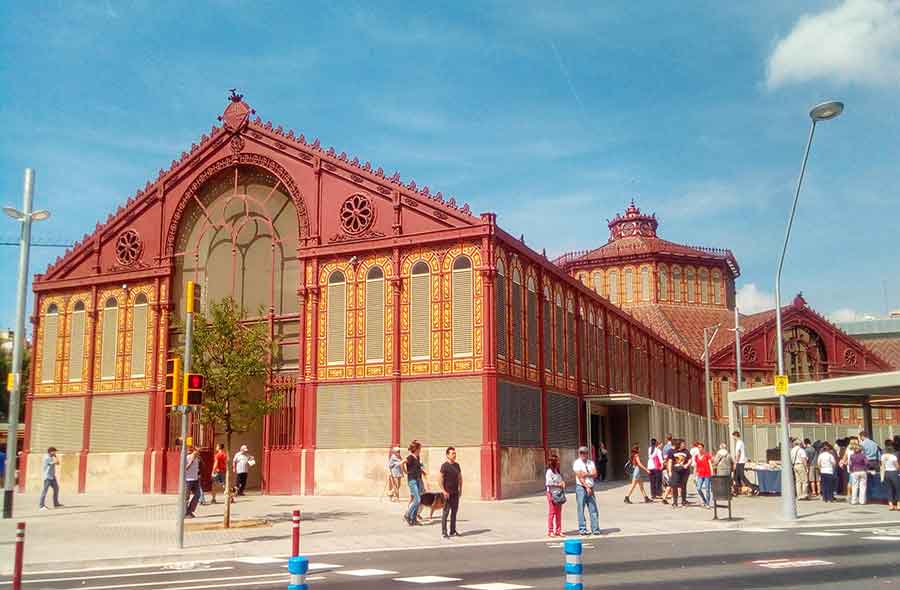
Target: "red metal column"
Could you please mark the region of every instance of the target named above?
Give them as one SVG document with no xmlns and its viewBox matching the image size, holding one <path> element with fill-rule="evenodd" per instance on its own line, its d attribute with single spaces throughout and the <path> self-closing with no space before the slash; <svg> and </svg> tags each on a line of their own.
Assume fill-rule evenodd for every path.
<svg viewBox="0 0 900 590">
<path fill-rule="evenodd" d="M 401 343 L 400 329 L 402 280 L 400 276 L 400 248 L 394 248 L 392 269 L 393 275 L 390 280 L 392 288 L 392 312 L 393 316 L 392 331 L 392 353 L 393 357 L 392 368 L 391 426 L 391 446 L 400 446 L 401 428 Z"/>
<path fill-rule="evenodd" d="M 544 368 L 547 361 L 544 352 L 544 303 L 545 299 L 543 289 L 543 267 L 537 266 L 536 292 L 537 318 L 537 328 L 538 372 L 539 384 L 541 392 L 541 420 L 542 442 L 545 457 L 545 461 L 549 461 L 549 452 L 548 433 L 549 427 L 548 404 L 548 394 L 546 384 L 546 373 Z"/>
<path fill-rule="evenodd" d="M 483 281 L 483 303 L 485 328 L 483 334 L 483 349 L 486 356 L 483 377 L 483 440 L 481 450 L 481 491 L 482 499 L 492 500 L 501 498 L 500 477 L 500 462 L 498 438 L 497 391 L 497 379 L 496 358 L 497 348 L 496 331 L 499 327 L 495 326 L 494 291 L 494 282 L 496 274 L 494 259 L 493 236 L 482 238 L 482 258 L 484 262 L 481 270 Z M 481 218 L 493 227 L 496 217 L 492 214 L 484 214 Z"/>
<path fill-rule="evenodd" d="M 159 381 L 158 375 L 159 367 L 159 328 L 161 315 L 159 302 L 160 294 L 160 279 L 156 278 L 154 286 L 154 294 L 150 324 L 153 328 L 150 381 L 148 397 L 148 421 L 145 454 L 144 452 L 142 493 L 151 493 L 151 473 L 153 452 L 156 441 L 156 434 L 153 426 L 156 421 L 156 416 L 159 411 L 157 402 L 158 392 L 157 388 Z"/>
<path fill-rule="evenodd" d="M 84 493 L 86 486 L 87 457 L 89 453 L 92 410 L 92 403 L 95 377 L 94 370 L 94 361 L 96 350 L 96 342 L 98 311 L 97 287 L 93 286 L 91 290 L 91 305 L 89 315 L 91 322 L 89 333 L 88 354 L 88 375 L 84 400 L 83 437 L 81 453 L 79 457 L 78 480 L 77 489 L 79 493 Z"/>
<path fill-rule="evenodd" d="M 318 259 L 313 258 L 312 263 L 312 286 L 307 289 L 310 301 L 312 334 L 310 355 L 311 359 L 310 378 L 305 385 L 303 416 L 304 422 L 303 428 L 304 436 L 302 455 L 303 473 L 303 495 L 315 495 L 315 460 L 316 438 L 316 401 L 318 361 L 318 316 L 319 312 Z"/>
</svg>

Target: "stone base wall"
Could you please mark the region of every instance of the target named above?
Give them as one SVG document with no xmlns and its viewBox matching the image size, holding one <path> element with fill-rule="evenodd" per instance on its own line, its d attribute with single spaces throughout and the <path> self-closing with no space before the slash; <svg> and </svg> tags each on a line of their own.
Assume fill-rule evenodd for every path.
<svg viewBox="0 0 900 590">
<path fill-rule="evenodd" d="M 504 499 L 541 492 L 544 488 L 547 465 L 545 460 L 543 448 L 529 448 L 503 447 L 500 452 L 501 458 L 501 492 Z M 575 481 L 572 465 L 577 457 L 577 449 L 549 448 L 549 454 L 556 453 L 560 458 L 561 473 L 566 481 L 571 484 Z"/>
<path fill-rule="evenodd" d="M 85 487 L 86 493 L 117 494 L 140 494 L 143 490 L 143 474 L 144 452 L 98 453 L 91 452 L 87 456 L 87 465 Z"/>
<path fill-rule="evenodd" d="M 60 463 L 56 468 L 56 476 L 60 489 L 60 495 L 76 494 L 78 486 L 78 474 L 80 453 L 57 453 Z M 43 485 L 42 463 L 45 453 L 33 452 L 27 455 L 27 470 L 25 486 L 27 492 L 41 492 Z M 66 501 L 61 498 L 62 503 Z"/>
</svg>

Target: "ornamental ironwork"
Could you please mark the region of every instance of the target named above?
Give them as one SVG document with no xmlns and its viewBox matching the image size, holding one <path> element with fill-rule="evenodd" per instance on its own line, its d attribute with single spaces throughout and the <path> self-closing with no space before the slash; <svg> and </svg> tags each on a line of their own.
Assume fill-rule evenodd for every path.
<svg viewBox="0 0 900 590">
<path fill-rule="evenodd" d="M 347 233 L 353 235 L 359 234 L 370 228 L 374 221 L 375 215 L 375 210 L 370 201 L 367 197 L 361 194 L 354 194 L 347 198 L 342 205 L 339 212 L 342 229 Z"/>
<path fill-rule="evenodd" d="M 118 236 L 115 246 L 115 253 L 117 261 L 123 266 L 131 266 L 139 259 L 142 252 L 143 245 L 140 236 L 136 230 L 132 229 L 127 229 Z"/>
</svg>

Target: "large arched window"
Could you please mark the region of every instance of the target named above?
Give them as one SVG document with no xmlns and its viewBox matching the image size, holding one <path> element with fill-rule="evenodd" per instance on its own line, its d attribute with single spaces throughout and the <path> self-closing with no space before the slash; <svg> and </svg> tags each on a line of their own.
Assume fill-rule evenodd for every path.
<svg viewBox="0 0 900 590">
<path fill-rule="evenodd" d="M 617 270 L 610 270 L 607 275 L 608 285 L 607 285 L 610 303 L 619 304 L 619 290 L 620 290 Z"/>
<path fill-rule="evenodd" d="M 522 361 L 523 351 L 522 324 L 522 313 L 523 309 L 522 300 L 522 281 L 519 269 L 515 268 L 512 273 L 511 296 L 511 314 L 513 359 L 520 362 Z"/>
<path fill-rule="evenodd" d="M 553 366 L 552 347 L 553 338 L 552 331 L 552 297 L 549 289 L 545 286 L 543 294 L 543 324 L 542 328 L 543 336 L 543 369 L 551 371 Z"/>
<path fill-rule="evenodd" d="M 650 271 L 649 267 L 644 266 L 641 270 L 641 295 L 640 299 L 644 302 L 650 301 Z"/>
<path fill-rule="evenodd" d="M 696 285 L 695 278 L 695 271 L 693 267 L 688 267 L 686 271 L 686 281 L 687 301 L 692 304 L 695 300 L 695 289 Z"/>
<path fill-rule="evenodd" d="M 570 378 L 576 377 L 576 326 L 574 306 L 572 299 L 569 299 L 567 303 L 566 328 L 567 362 L 567 373 Z"/>
<path fill-rule="evenodd" d="M 709 271 L 705 268 L 701 268 L 699 271 L 700 299 L 701 303 L 705 304 L 709 304 Z"/>
<path fill-rule="evenodd" d="M 131 367 L 130 376 L 136 378 L 145 377 L 146 367 L 147 337 L 149 317 L 148 300 L 144 293 L 139 293 L 135 298 L 132 311 L 132 331 Z"/>
<path fill-rule="evenodd" d="M 103 311 L 102 323 L 101 362 L 101 368 L 100 372 L 101 380 L 110 380 L 115 379 L 116 373 L 116 363 L 118 348 L 118 303 L 116 297 L 111 297 L 106 300 Z"/>
<path fill-rule="evenodd" d="M 535 281 L 532 277 L 527 280 L 527 301 L 526 305 L 527 327 L 527 361 L 530 366 L 536 367 L 538 358 L 538 346 L 537 297 Z"/>
<path fill-rule="evenodd" d="M 505 358 L 507 354 L 507 313 L 506 304 L 507 300 L 505 267 L 502 260 L 498 259 L 496 265 L 497 269 L 497 273 L 495 289 L 496 307 L 496 326 L 498 355 Z"/>
<path fill-rule="evenodd" d="M 557 292 L 556 299 L 556 313 L 555 322 L 556 344 L 556 365 L 555 363 L 556 372 L 560 375 L 564 374 L 565 345 L 564 332 L 564 325 L 565 323 L 563 301 L 561 295 Z"/>
<path fill-rule="evenodd" d="M 385 316 L 384 293 L 384 271 L 378 266 L 370 268 L 366 277 L 366 288 L 365 293 L 366 309 L 365 338 L 366 362 L 382 362 L 384 358 L 384 338 Z"/>
<path fill-rule="evenodd" d="M 666 266 L 660 265 L 657 270 L 658 274 L 658 300 L 663 301 L 668 300 L 668 279 Z"/>
<path fill-rule="evenodd" d="M 473 285 L 472 262 L 468 257 L 460 256 L 453 262 L 452 277 L 452 347 L 454 356 L 470 356 L 473 352 Z"/>
<path fill-rule="evenodd" d="M 811 329 L 801 326 L 794 326 L 783 329 L 784 337 L 783 345 L 785 370 L 791 382 L 798 382 L 822 379 L 826 376 L 827 368 L 826 350 L 824 344 L 818 334 Z"/>
<path fill-rule="evenodd" d="M 59 317 L 58 306 L 55 304 L 50 304 L 45 313 L 44 320 L 44 329 L 41 364 L 41 383 L 55 382 L 56 366 L 57 343 L 59 324 Z"/>
<path fill-rule="evenodd" d="M 327 288 L 326 349 L 326 361 L 328 365 L 339 365 L 345 363 L 346 345 L 346 293 L 347 287 L 346 278 L 343 272 L 336 270 L 329 275 Z"/>
<path fill-rule="evenodd" d="M 674 302 L 682 302 L 682 291 L 683 287 L 682 278 L 682 272 L 680 266 L 675 266 L 672 270 L 673 294 L 673 298 Z"/>
<path fill-rule="evenodd" d="M 603 275 L 602 271 L 594 271 L 592 277 L 593 290 L 599 295 L 603 295 Z"/>
<path fill-rule="evenodd" d="M 634 302 L 634 271 L 630 268 L 625 269 L 623 276 L 624 278 L 624 303 L 628 304 Z"/>
<path fill-rule="evenodd" d="M 721 274 L 718 270 L 714 270 L 712 274 L 713 289 L 714 297 L 714 302 L 717 306 L 722 304 L 722 279 Z"/>
<path fill-rule="evenodd" d="M 431 292 L 430 269 L 427 263 L 419 261 L 412 267 L 410 283 L 410 355 L 413 360 L 422 360 L 431 358 Z"/>
<path fill-rule="evenodd" d="M 69 347 L 68 372 L 68 381 L 73 382 L 77 382 L 82 380 L 82 376 L 84 360 L 84 344 L 86 317 L 85 306 L 83 301 L 77 301 L 74 306 L 71 318 L 71 325 Z"/>
</svg>

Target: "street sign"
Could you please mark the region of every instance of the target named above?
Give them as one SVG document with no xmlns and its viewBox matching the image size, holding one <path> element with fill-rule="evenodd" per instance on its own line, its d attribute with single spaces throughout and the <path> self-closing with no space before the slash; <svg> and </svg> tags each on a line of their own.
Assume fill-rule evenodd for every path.
<svg viewBox="0 0 900 590">
<path fill-rule="evenodd" d="M 785 375 L 775 375 L 775 391 L 777 395 L 786 395 L 788 392 L 788 377 Z"/>
</svg>

